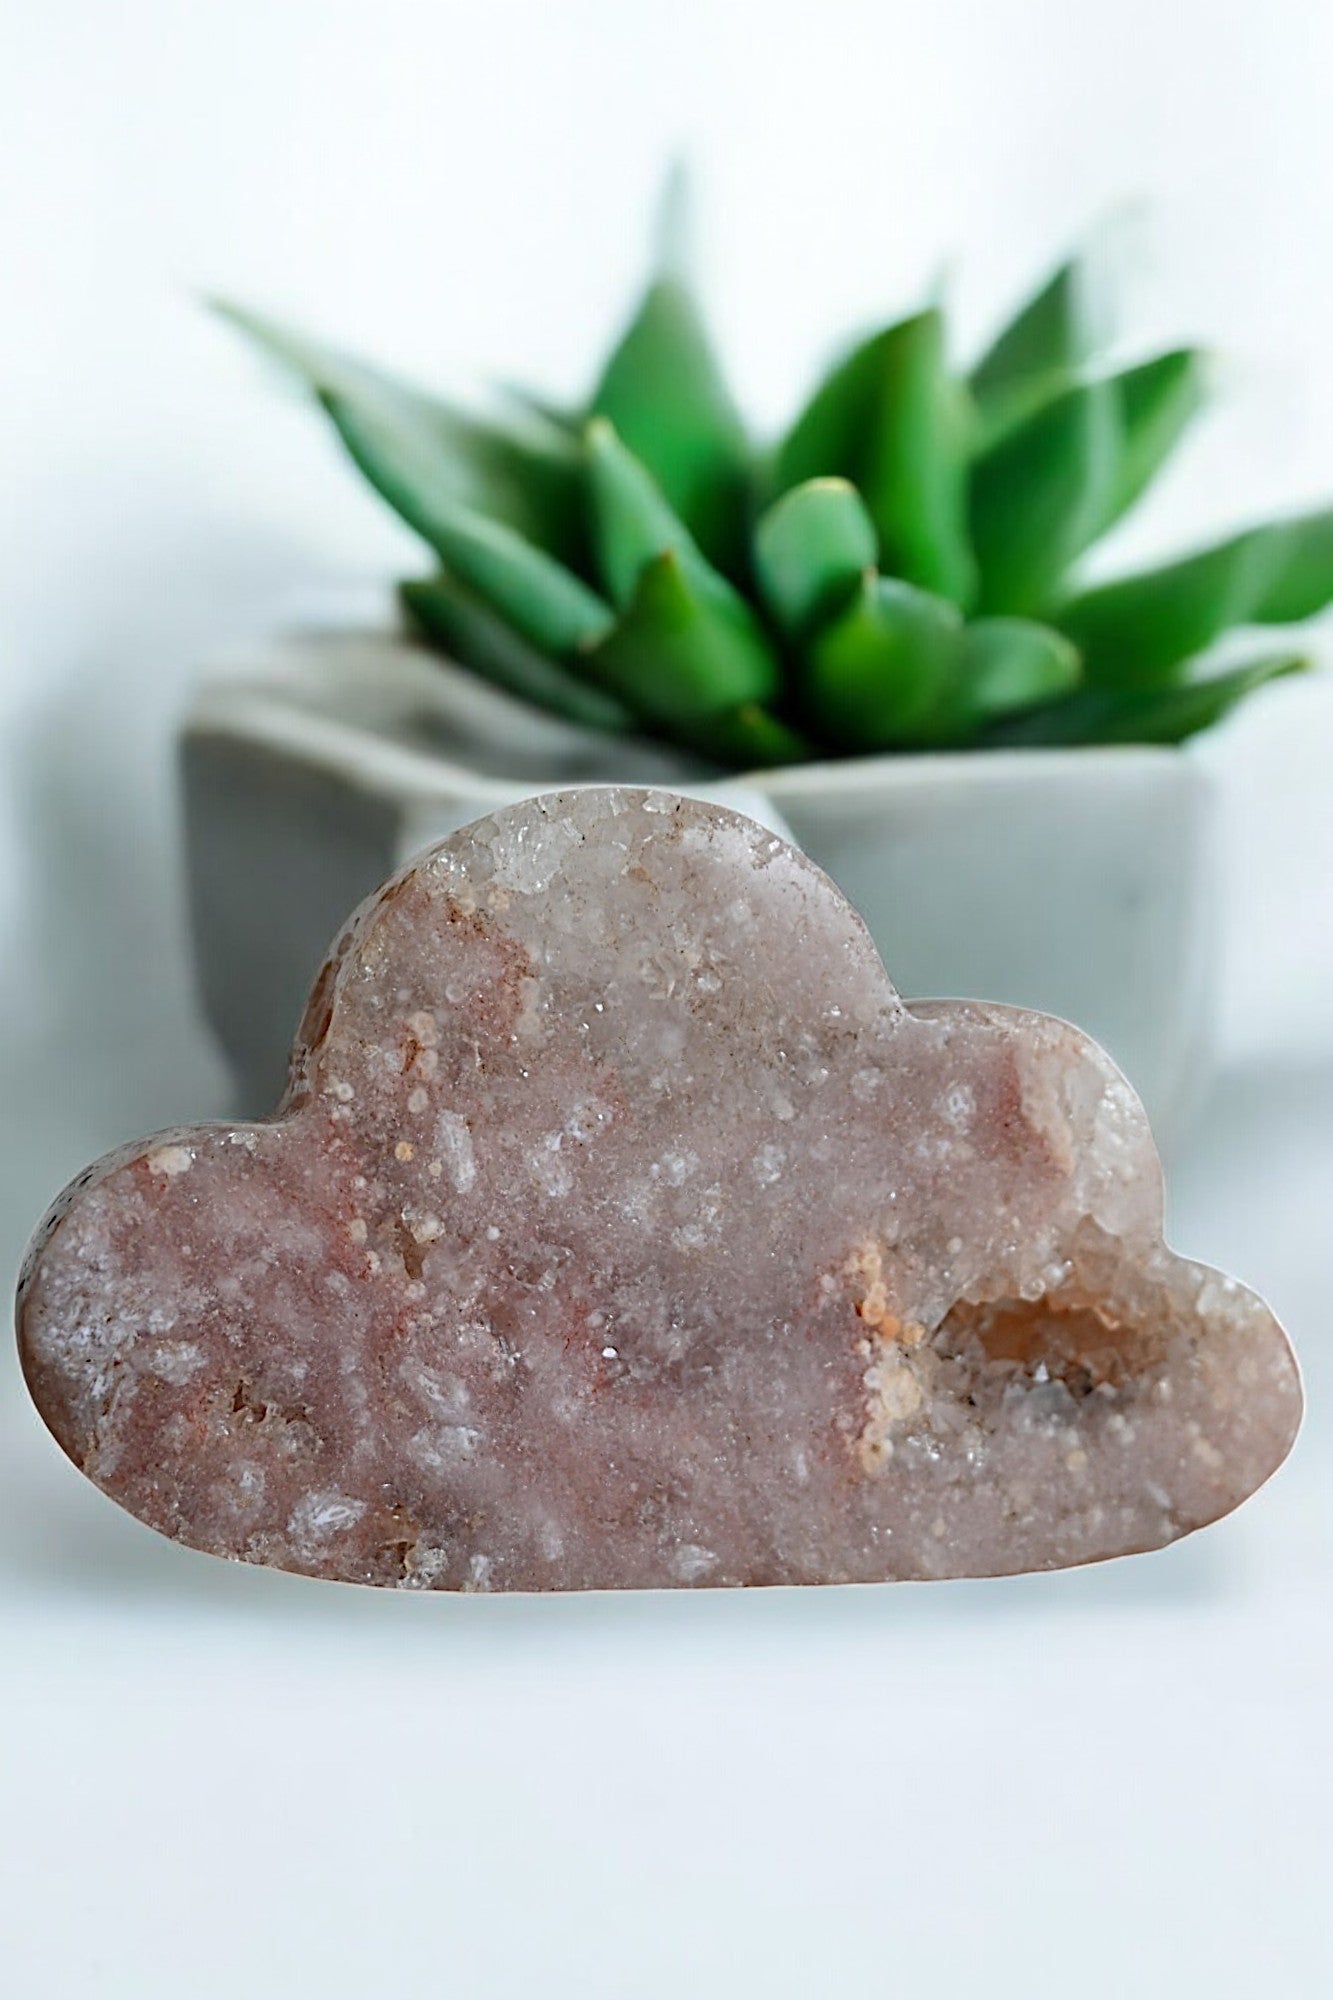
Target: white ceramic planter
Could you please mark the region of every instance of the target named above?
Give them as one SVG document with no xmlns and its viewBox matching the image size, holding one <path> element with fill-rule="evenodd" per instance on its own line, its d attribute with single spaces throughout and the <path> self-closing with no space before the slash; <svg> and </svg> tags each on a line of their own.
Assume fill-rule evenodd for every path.
<svg viewBox="0 0 1333 2000">
<path fill-rule="evenodd" d="M 659 746 L 612 741 L 535 714 L 400 637 L 375 632 L 291 638 L 239 663 L 199 690 L 182 741 L 191 913 L 204 1007 L 236 1074 L 241 1109 L 266 1110 L 278 1094 L 291 1030 L 328 941 L 349 910 L 410 853 L 488 810 L 535 792 L 585 783 L 651 783 L 727 801 L 789 834 L 838 882 L 864 916 L 897 985 L 909 997 L 981 997 L 1035 1007 L 1071 1019 L 1108 1047 L 1144 1098 L 1160 1134 L 1178 1131 L 1207 1073 L 1215 960 L 1212 799 L 1209 775 L 1187 751 L 1129 748 L 880 757 L 753 773 L 722 783 Z"/>
</svg>

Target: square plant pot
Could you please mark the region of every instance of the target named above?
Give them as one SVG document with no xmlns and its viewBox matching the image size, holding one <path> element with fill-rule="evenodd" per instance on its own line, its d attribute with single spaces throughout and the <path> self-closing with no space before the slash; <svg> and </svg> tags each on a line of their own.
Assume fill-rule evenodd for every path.
<svg viewBox="0 0 1333 2000">
<path fill-rule="evenodd" d="M 583 784 L 626 783 L 665 787 L 726 802 L 788 835 L 833 877 L 864 917 L 895 983 L 906 997 L 976 997 L 1033 1007 L 1071 1020 L 1105 1045 L 1142 1096 L 1161 1138 L 1178 1134 L 1206 1078 L 1210 1055 L 1216 946 L 1212 780 L 1189 750 L 1123 747 L 866 757 L 719 778 L 660 745 L 601 736 L 534 712 L 391 631 L 321 633 L 277 641 L 198 690 L 181 743 L 191 924 L 203 1007 L 234 1073 L 239 1111 L 256 1116 L 271 1109 L 281 1091 L 290 1037 L 328 944 L 350 910 L 413 852 L 484 813 L 533 793 Z"/>
</svg>

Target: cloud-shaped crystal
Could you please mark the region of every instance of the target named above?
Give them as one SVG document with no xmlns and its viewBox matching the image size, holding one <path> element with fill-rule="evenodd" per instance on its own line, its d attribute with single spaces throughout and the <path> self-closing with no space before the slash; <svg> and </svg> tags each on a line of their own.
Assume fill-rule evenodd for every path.
<svg viewBox="0 0 1333 2000">
<path fill-rule="evenodd" d="M 19 1292 L 26 1377 L 47 1424 L 76 1465 L 144 1523 L 195 1548 L 326 1577 L 405 1587 L 526 1589 L 817 1582 L 994 1574 L 1074 1564 L 1161 1545 L 1235 1507 L 1283 1460 L 1300 1419 L 1300 1379 L 1281 1328 L 1253 1293 L 1163 1247 L 1161 1174 L 1139 1103 L 1103 1053 L 1065 1023 L 979 1003 L 903 1005 L 853 910 L 819 870 L 777 838 L 729 812 L 660 794 L 602 789 L 547 797 L 485 818 L 414 862 L 360 909 L 339 940 L 307 1006 L 285 1102 L 271 1122 L 181 1129 L 119 1151 L 67 1189 L 38 1233 Z"/>
</svg>

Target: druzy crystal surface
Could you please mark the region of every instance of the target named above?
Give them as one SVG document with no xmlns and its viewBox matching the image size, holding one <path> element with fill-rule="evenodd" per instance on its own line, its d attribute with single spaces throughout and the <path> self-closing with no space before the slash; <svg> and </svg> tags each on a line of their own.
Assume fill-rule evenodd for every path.
<svg viewBox="0 0 1333 2000">
<path fill-rule="evenodd" d="M 1138 1101 L 1101 1051 L 1065 1023 L 980 1003 L 903 1004 L 853 910 L 815 866 L 765 830 L 719 809 L 659 794 L 604 789 L 546 797 L 484 819 L 418 859 L 360 909 L 337 942 L 301 1023 L 286 1100 L 271 1122 L 180 1129 L 119 1151 L 67 1189 L 39 1231 L 19 1291 L 26 1379 L 54 1437 L 91 1479 L 148 1525 L 198 1549 L 325 1577 L 401 1587 L 519 1589 L 821 1582 L 993 1574 L 1074 1564 L 1161 1545 L 1235 1507 L 1282 1461 L 1300 1419 L 1300 1379 L 1281 1328 L 1253 1293 L 1163 1247 L 1161 1173 Z"/>
</svg>

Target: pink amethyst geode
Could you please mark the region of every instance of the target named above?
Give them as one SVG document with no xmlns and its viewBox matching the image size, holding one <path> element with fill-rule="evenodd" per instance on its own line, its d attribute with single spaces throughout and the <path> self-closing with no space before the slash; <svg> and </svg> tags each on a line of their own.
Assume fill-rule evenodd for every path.
<svg viewBox="0 0 1333 2000">
<path fill-rule="evenodd" d="M 272 1122 L 179 1129 L 121 1150 L 79 1177 L 42 1224 L 19 1286 L 19 1340 L 32 1395 L 64 1452 L 104 1491 L 150 1526 L 197 1549 L 324 1577 L 406 1587 L 518 1589 L 800 1583 L 988 1575 L 1076 1564 L 1162 1545 L 1234 1508 L 1281 1463 L 1301 1416 L 1299 1375 L 1281 1328 L 1253 1293 L 1163 1247 L 1160 1169 L 1138 1101 L 1103 1052 L 1067 1024 L 1004 1007 L 899 1000 L 858 917 L 811 862 L 759 827 L 720 809 L 637 790 L 590 790 L 531 801 L 474 824 L 406 867 L 349 921 L 316 985 L 299 1031 L 287 1096 Z"/>
</svg>

